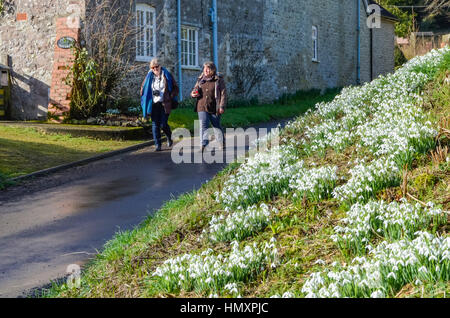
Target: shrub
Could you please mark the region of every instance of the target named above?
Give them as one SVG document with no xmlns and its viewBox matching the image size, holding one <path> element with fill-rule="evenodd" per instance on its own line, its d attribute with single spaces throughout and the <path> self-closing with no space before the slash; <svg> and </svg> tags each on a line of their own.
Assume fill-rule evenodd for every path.
<svg viewBox="0 0 450 318">
<path fill-rule="evenodd" d="M 395 68 L 398 68 L 402 66 L 408 61 L 404 54 L 398 46 L 395 46 L 394 55 L 395 64 Z"/>
</svg>

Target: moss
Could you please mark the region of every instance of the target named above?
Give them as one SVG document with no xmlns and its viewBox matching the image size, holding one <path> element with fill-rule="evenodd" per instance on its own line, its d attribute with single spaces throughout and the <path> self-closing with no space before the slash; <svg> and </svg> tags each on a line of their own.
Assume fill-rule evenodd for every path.
<svg viewBox="0 0 450 318">
<path fill-rule="evenodd" d="M 433 187 L 434 187 L 438 180 L 439 179 L 435 176 L 431 174 L 425 173 L 421 174 L 415 178 L 413 183 L 414 187 L 422 197 L 424 195 L 428 192 L 431 191 Z"/>
<path fill-rule="evenodd" d="M 401 199 L 403 196 L 402 190 L 401 187 L 390 187 L 392 188 L 387 188 L 382 190 L 377 194 L 377 198 L 381 200 L 383 200 L 387 202 L 397 201 Z"/>
</svg>

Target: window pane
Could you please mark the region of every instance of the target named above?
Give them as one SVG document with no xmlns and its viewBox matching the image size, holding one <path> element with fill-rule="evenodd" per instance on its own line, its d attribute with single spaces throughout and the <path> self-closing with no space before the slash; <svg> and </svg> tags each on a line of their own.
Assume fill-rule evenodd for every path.
<svg viewBox="0 0 450 318">
<path fill-rule="evenodd" d="M 181 60 L 182 58 L 181 63 L 184 64 L 185 64 L 184 61 L 186 53 L 186 42 L 184 41 L 182 41 L 182 45 L 181 49 L 182 55 Z"/>
<path fill-rule="evenodd" d="M 182 55 L 182 65 L 187 66 L 197 66 L 197 50 L 196 48 L 197 44 L 197 40 L 196 33 L 197 35 L 197 30 L 184 27 L 183 26 L 181 35 L 182 39 L 182 49 L 181 47 Z"/>
<path fill-rule="evenodd" d="M 155 14 L 154 13 L 154 9 L 150 6 L 142 4 L 136 4 L 136 25 L 138 31 L 136 37 L 136 55 L 139 57 L 149 57 L 153 56 L 155 34 L 153 28 Z"/>
<path fill-rule="evenodd" d="M 146 54 L 147 56 L 151 56 L 150 49 L 150 31 L 148 28 L 146 31 Z"/>
</svg>

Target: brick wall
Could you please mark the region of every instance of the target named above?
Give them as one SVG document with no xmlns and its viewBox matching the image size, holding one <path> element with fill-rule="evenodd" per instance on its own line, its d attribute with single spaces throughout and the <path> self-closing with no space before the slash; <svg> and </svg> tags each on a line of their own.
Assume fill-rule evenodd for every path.
<svg viewBox="0 0 450 318">
<path fill-rule="evenodd" d="M 56 39 L 54 49 L 52 79 L 51 81 L 48 111 L 57 116 L 62 116 L 64 112 L 68 112 L 70 108 L 70 97 L 71 87 L 66 84 L 66 79 L 70 71 L 70 69 L 73 64 L 73 55 L 71 50 L 58 47 L 57 43 L 58 39 L 65 37 L 70 37 L 78 41 L 80 37 L 80 28 L 73 27 L 68 22 L 66 17 L 62 18 L 58 18 L 56 22 Z"/>
</svg>

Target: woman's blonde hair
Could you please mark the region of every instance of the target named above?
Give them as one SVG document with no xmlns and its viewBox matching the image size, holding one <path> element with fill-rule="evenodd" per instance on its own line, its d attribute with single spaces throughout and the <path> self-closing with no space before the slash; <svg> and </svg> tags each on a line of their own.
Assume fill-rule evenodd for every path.
<svg viewBox="0 0 450 318">
<path fill-rule="evenodd" d="M 159 63 L 159 59 L 157 58 L 153 58 L 150 63 L 150 67 L 154 67 L 156 65 L 160 66 L 161 64 Z"/>
<path fill-rule="evenodd" d="M 208 61 L 203 64 L 203 70 L 206 66 L 207 67 L 211 70 L 213 76 L 216 75 L 217 69 L 215 65 L 212 61 Z"/>
</svg>

